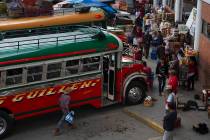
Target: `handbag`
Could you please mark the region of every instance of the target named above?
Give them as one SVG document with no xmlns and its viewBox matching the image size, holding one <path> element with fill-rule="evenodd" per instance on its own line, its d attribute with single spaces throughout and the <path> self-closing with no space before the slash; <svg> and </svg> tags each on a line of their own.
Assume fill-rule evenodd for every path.
<svg viewBox="0 0 210 140">
<path fill-rule="evenodd" d="M 73 124 L 74 118 L 74 111 L 70 111 L 65 117 L 65 121 L 70 124 Z"/>
<path fill-rule="evenodd" d="M 182 118 L 178 117 L 177 118 L 174 125 L 175 128 L 180 128 L 181 126 L 181 119 Z"/>
</svg>

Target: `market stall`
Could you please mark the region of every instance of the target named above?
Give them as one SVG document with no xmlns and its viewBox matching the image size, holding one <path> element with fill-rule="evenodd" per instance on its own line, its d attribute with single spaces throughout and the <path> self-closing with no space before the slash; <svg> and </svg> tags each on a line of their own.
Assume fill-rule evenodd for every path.
<svg viewBox="0 0 210 140">
<path fill-rule="evenodd" d="M 190 65 L 191 67 L 192 63 L 197 70 L 198 55 L 198 51 L 196 51 L 190 48 L 186 48 L 184 51 L 184 56 L 181 60 L 180 58 L 179 65 L 179 80 L 181 83 L 182 84 L 186 85 L 184 84 L 187 82 L 188 78 L 190 75 L 189 71 L 190 69 Z M 198 71 L 195 71 L 195 75 L 196 77 L 198 73 L 196 72 Z"/>
<path fill-rule="evenodd" d="M 174 11 L 172 11 L 167 5 L 164 10 L 164 12 L 163 19 L 172 23 L 174 22 L 174 19 L 175 15 Z"/>
</svg>

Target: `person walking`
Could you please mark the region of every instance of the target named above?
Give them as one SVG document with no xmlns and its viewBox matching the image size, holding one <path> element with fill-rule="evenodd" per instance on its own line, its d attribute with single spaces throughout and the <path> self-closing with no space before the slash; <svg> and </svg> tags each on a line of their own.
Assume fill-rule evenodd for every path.
<svg viewBox="0 0 210 140">
<path fill-rule="evenodd" d="M 135 19 L 135 25 L 141 28 L 143 27 L 143 17 L 142 19 L 141 14 L 139 17 Z"/>
<path fill-rule="evenodd" d="M 188 90 L 194 90 L 194 84 L 196 72 L 197 70 L 195 69 L 197 69 L 194 61 L 190 60 L 189 63 L 188 67 L 187 82 L 187 86 Z"/>
<path fill-rule="evenodd" d="M 169 69 L 169 74 L 168 85 L 171 85 L 172 89 L 172 91 L 176 94 L 177 94 L 178 86 L 178 78 L 176 74 L 175 70 L 171 69 L 170 71 Z"/>
<path fill-rule="evenodd" d="M 156 74 L 158 78 L 159 88 L 159 95 L 161 96 L 165 86 L 166 80 L 168 73 L 168 67 L 163 58 L 161 58 L 156 67 Z"/>
<path fill-rule="evenodd" d="M 174 92 L 172 90 L 172 86 L 171 85 L 167 85 L 165 91 L 164 97 L 165 105 L 165 112 L 166 114 L 169 113 L 169 105 L 171 105 L 169 104 L 174 105 L 176 111 L 176 96 Z"/>
<path fill-rule="evenodd" d="M 148 90 L 151 91 L 153 86 L 153 75 L 151 67 L 147 66 L 147 64 L 144 60 L 143 62 L 143 66 L 144 64 L 143 70 L 144 74 L 145 72 L 147 76 L 147 81 L 146 79 L 147 82 Z"/>
<path fill-rule="evenodd" d="M 160 44 L 157 48 L 157 53 L 158 59 L 163 58 L 161 57 L 165 57 L 165 46 L 161 45 Z"/>
<path fill-rule="evenodd" d="M 151 44 L 153 47 L 157 49 L 157 48 L 160 44 L 159 41 L 158 34 L 155 30 L 152 35 L 152 39 Z"/>
<path fill-rule="evenodd" d="M 173 69 L 175 72 L 178 79 L 179 77 L 179 62 L 178 58 L 176 54 L 172 54 L 172 60 L 170 61 L 169 62 L 170 67 L 169 65 L 170 69 Z"/>
<path fill-rule="evenodd" d="M 143 21 L 144 25 L 144 30 L 145 32 L 150 31 L 151 24 L 151 20 L 150 15 L 148 12 L 144 17 L 143 19 L 144 23 Z"/>
<path fill-rule="evenodd" d="M 143 34 L 142 29 L 138 26 L 134 26 L 132 33 L 134 37 L 133 40 L 133 45 L 138 46 L 136 47 L 141 48 L 141 46 L 143 39 Z"/>
<path fill-rule="evenodd" d="M 70 99 L 71 99 L 69 93 L 69 91 L 65 90 L 63 91 L 62 91 L 60 96 L 59 99 L 59 105 L 62 112 L 63 113 L 61 118 L 57 124 L 57 125 L 54 131 L 54 136 L 57 136 L 61 134 L 61 130 L 64 124 L 67 123 L 65 119 L 65 118 L 68 114 L 69 113 L 69 109 Z M 73 124 L 70 125 L 72 126 L 70 127 L 75 128 L 75 125 Z"/>
<path fill-rule="evenodd" d="M 158 31 L 157 35 L 158 33 L 157 37 L 158 35 L 158 39 L 159 45 L 162 45 L 164 42 L 163 36 L 161 31 Z"/>
<path fill-rule="evenodd" d="M 169 113 L 168 113 L 164 116 L 163 123 L 164 132 L 163 136 L 163 140 L 173 140 L 173 132 L 175 127 L 175 123 L 177 119 L 177 113 L 173 104 L 170 104 L 168 105 L 169 109 Z"/>
<path fill-rule="evenodd" d="M 146 33 L 143 37 L 144 47 L 144 54 L 146 59 L 148 59 L 150 47 L 152 39 L 152 37 L 149 32 L 150 31 L 146 31 Z"/>
</svg>

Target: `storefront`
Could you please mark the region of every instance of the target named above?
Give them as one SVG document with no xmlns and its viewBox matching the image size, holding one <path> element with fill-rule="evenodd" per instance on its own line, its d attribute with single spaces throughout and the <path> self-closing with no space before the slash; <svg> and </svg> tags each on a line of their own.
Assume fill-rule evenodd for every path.
<svg viewBox="0 0 210 140">
<path fill-rule="evenodd" d="M 170 13 L 175 16 L 174 17 L 175 22 L 185 22 L 187 20 L 190 13 L 193 7 L 195 2 L 197 1 L 195 0 L 163 0 L 163 6 L 164 6 L 167 13 Z"/>
<path fill-rule="evenodd" d="M 174 11 L 175 5 L 175 0 L 166 0 L 166 4 L 167 6 L 166 7 L 170 10 Z"/>
</svg>

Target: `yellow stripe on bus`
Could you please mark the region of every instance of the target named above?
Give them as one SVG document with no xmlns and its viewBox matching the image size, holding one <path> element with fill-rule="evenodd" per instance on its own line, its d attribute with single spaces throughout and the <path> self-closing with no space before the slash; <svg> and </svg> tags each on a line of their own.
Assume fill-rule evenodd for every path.
<svg viewBox="0 0 210 140">
<path fill-rule="evenodd" d="M 12 19 L 1 21 L 0 22 L 0 31 L 16 30 L 20 29 L 24 29 L 35 28 L 52 26 L 61 25 L 71 24 L 82 23 L 88 22 L 101 21 L 105 19 L 105 16 L 103 12 L 101 11 L 96 11 L 98 12 L 80 13 L 71 13 L 64 15 L 51 16 L 33 17 L 16 19 Z"/>
</svg>

